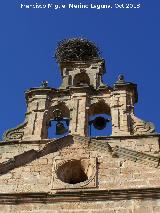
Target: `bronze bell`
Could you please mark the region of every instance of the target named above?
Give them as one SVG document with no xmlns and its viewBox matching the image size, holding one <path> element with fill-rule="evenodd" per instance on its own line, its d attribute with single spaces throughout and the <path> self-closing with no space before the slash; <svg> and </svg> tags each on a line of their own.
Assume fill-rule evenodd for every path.
<svg viewBox="0 0 160 213">
<path fill-rule="evenodd" d="M 68 130 L 68 128 L 67 130 L 62 122 L 57 122 L 56 127 L 56 135 L 61 135 L 65 134 Z"/>
<path fill-rule="evenodd" d="M 101 130 L 105 128 L 106 127 L 106 123 L 110 121 L 109 120 L 104 118 L 105 117 L 98 116 L 100 117 L 96 117 L 93 121 L 93 125 L 96 129 Z"/>
</svg>

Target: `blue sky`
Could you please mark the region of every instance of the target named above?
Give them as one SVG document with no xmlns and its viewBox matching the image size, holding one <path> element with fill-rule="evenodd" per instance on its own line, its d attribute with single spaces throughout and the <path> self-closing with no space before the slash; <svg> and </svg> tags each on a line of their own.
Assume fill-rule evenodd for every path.
<svg viewBox="0 0 160 213">
<path fill-rule="evenodd" d="M 1 78 L 0 91 L 1 95 L 0 114 L 0 136 L 7 129 L 15 126 L 23 122 L 26 110 L 24 91 L 30 88 L 39 86 L 42 80 L 48 80 L 51 87 L 58 87 L 61 83 L 59 70 L 55 61 L 52 57 L 58 41 L 62 39 L 82 36 L 95 42 L 99 47 L 102 53 L 102 57 L 106 60 L 106 67 L 107 71 L 104 77 L 104 82 L 111 86 L 116 81 L 119 73 L 124 73 L 126 81 L 130 81 L 138 84 L 139 101 L 135 108 L 137 116 L 147 121 L 151 121 L 155 124 L 157 131 L 160 131 L 160 102 L 159 98 L 160 60 L 160 11 L 159 13 L 160 4 L 160 0 L 123 0 L 104 0 L 100 1 L 96 0 L 65 0 L 23 1 L 2 0 L 0 3 L 0 25 L 1 29 L 0 38 L 0 68 Z M 141 5 L 140 9 L 105 9 L 101 10 L 91 9 L 61 9 L 57 10 L 49 9 L 28 9 L 20 8 L 21 4 L 48 3 L 69 5 L 69 3 L 80 4 L 97 4 L 132 3 Z"/>
</svg>

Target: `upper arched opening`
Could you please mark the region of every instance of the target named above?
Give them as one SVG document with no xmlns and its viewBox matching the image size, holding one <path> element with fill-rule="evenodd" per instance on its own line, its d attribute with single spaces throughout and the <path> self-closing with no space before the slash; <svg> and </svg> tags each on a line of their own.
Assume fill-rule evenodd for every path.
<svg viewBox="0 0 160 213">
<path fill-rule="evenodd" d="M 90 85 L 90 81 L 89 76 L 85 73 L 77 73 L 79 74 L 75 75 L 73 82 L 75 86 L 86 85 Z"/>
</svg>

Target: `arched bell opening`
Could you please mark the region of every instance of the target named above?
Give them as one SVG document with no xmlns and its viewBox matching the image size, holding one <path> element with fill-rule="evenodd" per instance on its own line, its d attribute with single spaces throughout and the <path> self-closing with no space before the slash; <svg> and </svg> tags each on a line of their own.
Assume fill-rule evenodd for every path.
<svg viewBox="0 0 160 213">
<path fill-rule="evenodd" d="M 68 134 L 69 130 L 70 112 L 68 108 L 64 103 L 61 103 L 51 108 L 50 113 L 48 125 L 48 138 L 58 138 Z"/>
<path fill-rule="evenodd" d="M 73 82 L 74 86 L 81 86 L 90 85 L 90 81 L 89 77 L 86 73 L 82 72 L 83 73 L 79 73 L 75 75 Z"/>
<path fill-rule="evenodd" d="M 112 134 L 112 125 L 110 109 L 108 105 L 103 101 L 99 101 L 98 103 L 92 104 L 89 110 L 89 117 L 88 130 L 88 134 L 90 137 L 95 136 L 108 136 Z"/>
</svg>

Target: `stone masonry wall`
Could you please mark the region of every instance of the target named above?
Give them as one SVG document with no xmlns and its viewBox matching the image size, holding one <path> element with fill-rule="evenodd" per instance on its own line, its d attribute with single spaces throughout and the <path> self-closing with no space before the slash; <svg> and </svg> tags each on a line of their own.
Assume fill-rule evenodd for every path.
<svg viewBox="0 0 160 213">
<path fill-rule="evenodd" d="M 0 193 L 39 193 L 44 192 L 53 194 L 57 192 L 57 187 L 55 190 L 55 164 L 55 160 L 78 159 L 83 158 L 88 159 L 93 158 L 97 159 L 96 167 L 97 171 L 96 175 L 97 177 L 96 185 L 82 189 L 85 190 L 97 190 L 115 190 L 124 189 L 147 188 L 155 188 L 160 186 L 159 179 L 159 167 L 155 168 L 138 162 L 134 162 L 124 158 L 120 158 L 115 156 L 111 156 L 110 151 L 95 148 L 88 146 L 88 142 L 76 138 L 66 137 L 57 145 L 56 141 L 49 140 L 30 142 L 11 142 L 1 143 L 0 150 L 1 155 L 0 174 Z M 131 213 L 156 213 L 160 212 L 160 200 L 156 199 L 152 200 L 135 199 L 128 200 L 124 199 L 124 200 L 88 202 L 52 203 L 47 204 L 29 203 L 25 204 L 21 203 L 17 205 L 0 205 L 0 212 L 32 212 L 36 213 L 47 212 L 93 212 L 120 213 L 124 212 Z M 156 156 L 159 150 L 158 137 L 154 137 L 150 137 L 125 139 L 108 138 L 107 142 L 114 148 L 116 145 L 141 152 Z M 71 187 L 70 191 L 79 190 Z M 100 145 L 101 141 L 98 142 Z"/>
<path fill-rule="evenodd" d="M 31 204 L 30 203 L 17 205 L 0 205 L 0 212 L 11 213 L 15 212 L 16 213 L 159 213 L 160 211 L 160 200 L 127 200 L 128 201 L 122 200 L 124 201 L 115 201 L 95 202 L 80 202 L 72 203 L 74 202 L 66 203 L 67 202 L 61 203 L 53 203 L 47 204 L 43 203 L 41 204 L 37 203 Z"/>
<path fill-rule="evenodd" d="M 56 152 L 52 152 L 39 158 L 35 158 L 32 162 L 25 163 L 25 159 L 29 159 L 34 153 L 34 150 L 40 150 L 45 146 L 47 141 L 44 141 L 44 143 L 27 144 L 23 143 L 16 144 L 12 143 L 1 145 L 1 162 L 7 162 L 11 163 L 13 157 L 17 156 L 21 162 L 22 166 L 18 168 L 12 169 L 8 168 L 4 174 L 0 176 L 0 193 L 15 192 L 33 192 L 50 191 L 52 187 L 51 187 L 54 171 L 54 165 L 55 159 L 70 159 L 89 158 L 93 157 L 97 158 L 98 188 L 103 189 L 113 189 L 141 187 L 155 187 L 159 186 L 159 168 L 153 168 L 149 166 L 134 162 L 121 158 L 115 158 L 111 157 L 109 152 L 104 152 L 93 149 L 91 150 L 87 149 L 87 145 L 76 142 L 75 143 L 65 147 Z M 144 145 L 138 141 L 132 139 L 132 141 L 121 141 L 119 145 L 124 146 L 124 142 L 126 147 L 135 147 L 137 150 L 149 152 L 150 154 L 155 153 L 158 149 L 158 142 L 146 139 Z M 113 143 L 116 145 L 117 141 L 113 141 L 109 143 Z"/>
</svg>

